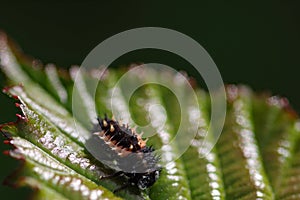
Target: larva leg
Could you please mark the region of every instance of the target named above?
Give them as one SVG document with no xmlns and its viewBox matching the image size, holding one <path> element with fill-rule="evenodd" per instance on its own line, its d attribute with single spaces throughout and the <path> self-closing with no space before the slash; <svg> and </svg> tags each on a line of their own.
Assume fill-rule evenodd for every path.
<svg viewBox="0 0 300 200">
<path fill-rule="evenodd" d="M 114 178 L 120 176 L 121 176 L 125 173 L 121 171 L 119 171 L 115 173 L 110 175 L 105 176 L 101 176 L 100 179 L 109 179 Z"/>
</svg>

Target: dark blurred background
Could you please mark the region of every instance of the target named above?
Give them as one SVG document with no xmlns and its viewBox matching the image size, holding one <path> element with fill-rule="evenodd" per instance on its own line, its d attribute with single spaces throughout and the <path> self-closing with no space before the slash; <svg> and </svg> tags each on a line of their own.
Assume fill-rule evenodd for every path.
<svg viewBox="0 0 300 200">
<path fill-rule="evenodd" d="M 300 93 L 298 88 L 300 84 L 299 72 L 300 68 L 300 22 L 299 1 L 295 0 L 275 1 L 262 1 L 258 3 L 245 3 L 241 1 L 205 1 L 194 3 L 159 2 L 141 1 L 114 2 L 96 3 L 91 2 L 83 3 L 78 2 L 68 3 L 44 3 L 32 1 L 31 3 L 0 3 L 0 27 L 19 44 L 26 53 L 40 59 L 45 63 L 51 62 L 66 68 L 73 64 L 80 64 L 88 53 L 97 45 L 107 38 L 122 31 L 138 27 L 151 26 L 170 28 L 181 32 L 198 41 L 209 53 L 219 68 L 225 83 L 241 83 L 249 85 L 256 91 L 269 91 L 273 94 L 277 94 L 288 97 L 293 107 L 300 113 Z M 157 62 L 188 71 L 193 76 L 191 66 L 182 59 L 173 54 L 157 50 L 143 50 L 129 53 L 121 57 L 112 64 L 115 66 L 127 64 L 134 62 Z M 15 113 L 19 111 L 14 107 L 14 101 L 0 93 L 0 123 L 16 120 Z M 0 159 L 0 182 L 19 164 L 18 162 L 1 154 Z M 6 186 L 0 185 L 1 198 L 6 196 L 12 199 L 24 199 L 29 191 L 25 189 L 16 190 Z M 8 147 L 0 143 L 1 152 Z M 4 86 L 3 79 L 0 75 L 0 87 Z"/>
</svg>

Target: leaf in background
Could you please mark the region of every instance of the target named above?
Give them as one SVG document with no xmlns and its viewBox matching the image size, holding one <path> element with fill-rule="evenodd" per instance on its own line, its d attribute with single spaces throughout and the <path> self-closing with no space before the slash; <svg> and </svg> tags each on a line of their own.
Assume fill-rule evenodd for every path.
<svg viewBox="0 0 300 200">
<path fill-rule="evenodd" d="M 136 75 L 141 80 L 149 79 L 164 80 L 167 85 L 176 84 L 179 95 L 185 99 L 185 108 L 189 108 L 186 113 L 180 113 L 180 108 L 176 99 L 168 89 L 151 84 L 140 87 L 131 98 L 128 106 L 126 86 L 118 85 L 115 97 L 111 100 L 112 87 L 127 70 L 117 69 L 106 71 L 101 84 L 97 87 L 95 102 L 89 85 L 99 81 L 94 75 L 99 72 L 84 72 L 79 75 L 79 68 L 74 66 L 68 72 L 61 70 L 50 64 L 43 67 L 39 62 L 25 57 L 7 38 L 5 34 L 0 33 L 0 48 L 1 70 L 7 78 L 7 83 L 14 86 L 4 89 L 8 95 L 17 98 L 22 114 L 17 122 L 2 125 L 1 130 L 15 148 L 7 152 L 13 157 L 24 161 L 24 165 L 14 176 L 17 185 L 28 185 L 36 189 L 35 199 L 96 199 L 100 198 L 117 199 L 278 199 L 300 199 L 300 123 L 291 110 L 284 98 L 256 95 L 245 86 L 227 86 L 228 106 L 224 129 L 216 145 L 209 154 L 205 153 L 214 140 L 213 135 L 206 135 L 210 114 L 210 105 L 207 93 L 199 88 L 195 89 L 200 104 L 188 100 L 193 98 L 187 94 L 183 85 L 176 76 L 166 73 L 159 74 L 154 71 L 146 74 L 142 71 Z M 148 115 L 160 119 L 167 119 L 164 127 L 152 125 L 152 129 L 156 134 L 147 142 L 162 151 L 161 162 L 164 167 L 160 178 L 152 187 L 145 191 L 140 191 L 132 187 L 113 195 L 111 191 L 124 184 L 125 179 L 99 180 L 100 176 L 111 174 L 111 170 L 95 159 L 85 148 L 85 140 L 91 135 L 90 131 L 97 115 L 110 114 L 112 111 L 109 104 L 112 100 L 114 110 L 125 114 L 125 118 L 132 127 L 136 121 L 142 124 L 149 124 Z M 180 142 L 169 144 L 175 135 L 182 117 L 179 113 L 191 121 L 199 123 L 197 135 L 185 153 L 177 160 L 171 160 L 182 146 Z M 158 109 L 147 109 L 150 105 L 162 105 L 165 111 Z M 72 104 L 76 103 L 76 113 L 73 109 Z M 129 118 L 129 110 L 135 122 Z M 74 87 L 75 76 L 79 77 Z M 74 103 L 72 96 L 79 100 Z M 98 113 L 93 112 L 95 106 Z"/>
</svg>

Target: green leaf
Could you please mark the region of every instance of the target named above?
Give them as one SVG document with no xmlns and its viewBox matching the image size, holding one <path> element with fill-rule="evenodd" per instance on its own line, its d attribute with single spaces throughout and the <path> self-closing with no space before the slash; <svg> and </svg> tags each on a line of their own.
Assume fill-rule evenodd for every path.
<svg viewBox="0 0 300 200">
<path fill-rule="evenodd" d="M 166 72 L 161 74 L 154 71 L 139 71 L 124 84 L 115 88 L 116 95 L 111 99 L 112 87 L 127 70 L 121 69 L 112 69 L 106 71 L 101 84 L 97 88 L 94 101 L 90 85 L 99 81 L 94 72 L 79 72 L 79 68 L 74 66 L 68 71 L 64 71 L 51 64 L 44 66 L 38 62 L 24 56 L 4 34 L 0 32 L 0 49 L 1 71 L 5 75 L 7 84 L 12 86 L 4 89 L 5 93 L 15 98 L 22 113 L 16 123 L 1 124 L 1 131 L 14 148 L 6 153 L 13 157 L 22 160 L 23 164 L 20 170 L 13 174 L 13 184 L 21 186 L 27 185 L 35 189 L 34 198 L 39 199 L 232 199 L 300 199 L 300 122 L 285 98 L 257 95 L 245 86 L 227 85 L 227 112 L 224 129 L 214 148 L 207 155 L 207 149 L 214 145 L 215 137 L 207 133 L 210 115 L 210 103 L 208 94 L 199 88 L 194 88 L 199 101 L 194 103 L 183 82 L 178 81 L 178 77 Z M 154 185 L 145 191 L 141 191 L 133 186 L 114 194 L 113 190 L 121 186 L 127 181 L 123 178 L 107 179 L 99 179 L 115 172 L 97 160 L 85 147 L 85 142 L 90 136 L 97 115 L 111 114 L 110 101 L 115 111 L 125 114 L 130 126 L 137 124 L 145 125 L 149 124 L 149 116 L 162 120 L 166 119 L 165 126 L 151 124 L 151 130 L 144 135 L 148 136 L 152 133 L 157 133 L 149 138 L 148 145 L 153 145 L 155 149 L 161 149 L 161 164 L 163 168 L 160 178 Z M 177 154 L 184 146 L 184 139 L 171 142 L 176 136 L 182 119 L 185 130 L 199 123 L 197 134 L 188 148 L 179 159 L 175 159 Z M 135 91 L 133 97 L 128 97 L 127 88 L 136 81 L 143 83 L 143 80 L 153 80 L 162 81 L 167 85 L 176 84 L 176 96 L 183 101 L 184 112 L 180 108 L 179 101 L 168 88 L 152 84 L 147 84 Z M 162 109 L 148 109 L 150 105 L 162 105 Z M 134 121 L 129 118 L 130 113 Z M 189 118 L 190 122 L 184 121 Z"/>
</svg>

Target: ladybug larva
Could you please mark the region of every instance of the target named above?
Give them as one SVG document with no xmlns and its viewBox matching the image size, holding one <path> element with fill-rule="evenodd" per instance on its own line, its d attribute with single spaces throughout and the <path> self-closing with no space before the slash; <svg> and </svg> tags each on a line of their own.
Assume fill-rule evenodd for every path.
<svg viewBox="0 0 300 200">
<path fill-rule="evenodd" d="M 100 177 L 103 179 L 119 176 L 125 176 L 128 180 L 128 182 L 119 188 L 117 188 L 114 192 L 118 191 L 130 185 L 134 185 L 143 190 L 153 185 L 159 177 L 162 169 L 158 163 L 159 159 L 154 153 L 154 148 L 146 145 L 146 141 L 142 139 L 141 135 L 137 134 L 135 129 L 129 128 L 128 125 L 122 124 L 113 118 L 109 119 L 105 114 L 105 118 L 97 117 L 98 123 L 95 127 L 91 138 L 87 142 L 88 150 L 101 162 L 116 171 L 114 174 L 104 177 Z"/>
</svg>

